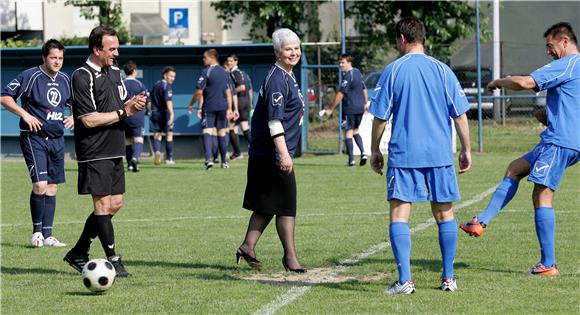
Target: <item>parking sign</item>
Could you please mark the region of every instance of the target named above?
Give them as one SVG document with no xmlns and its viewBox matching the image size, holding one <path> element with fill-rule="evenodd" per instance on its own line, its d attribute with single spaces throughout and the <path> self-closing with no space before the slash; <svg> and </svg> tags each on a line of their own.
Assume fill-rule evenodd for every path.
<svg viewBox="0 0 580 315">
<path fill-rule="evenodd" d="M 188 8 L 169 8 L 169 20 L 170 38 L 180 38 L 189 37 L 188 16 Z"/>
</svg>

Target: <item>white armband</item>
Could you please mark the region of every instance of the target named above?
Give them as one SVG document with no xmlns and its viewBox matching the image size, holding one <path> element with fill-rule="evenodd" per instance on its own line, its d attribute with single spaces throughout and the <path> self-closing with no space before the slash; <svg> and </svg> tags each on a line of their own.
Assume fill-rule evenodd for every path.
<svg viewBox="0 0 580 315">
<path fill-rule="evenodd" d="M 270 135 L 273 137 L 280 136 L 278 135 L 283 135 L 285 131 L 284 130 L 282 123 L 280 120 L 272 120 L 268 122 L 268 126 L 270 131 Z"/>
</svg>

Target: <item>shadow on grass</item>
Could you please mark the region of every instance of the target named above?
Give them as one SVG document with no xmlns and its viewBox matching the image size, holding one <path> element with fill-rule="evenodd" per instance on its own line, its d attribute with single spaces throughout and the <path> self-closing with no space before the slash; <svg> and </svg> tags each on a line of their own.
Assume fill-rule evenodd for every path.
<svg viewBox="0 0 580 315">
<path fill-rule="evenodd" d="M 411 259 L 411 266 L 412 270 L 423 270 L 435 272 L 438 272 L 442 270 L 442 261 L 437 259 Z M 353 264 L 344 265 L 347 267 L 368 265 L 369 264 L 376 264 L 380 265 L 385 266 L 389 269 L 397 265 L 393 259 L 368 258 Z M 456 269 L 469 268 L 469 264 L 462 262 L 455 262 L 454 267 Z M 331 260 L 328 264 L 335 265 L 340 265 L 340 260 Z"/>
<path fill-rule="evenodd" d="M 0 266 L 0 272 L 3 274 L 19 275 L 22 274 L 62 274 L 62 271 L 53 269 L 37 268 L 26 268 L 6 267 L 2 266 L 1 268 Z"/>
<path fill-rule="evenodd" d="M 100 293 L 90 292 L 83 292 L 75 291 L 73 292 L 66 292 L 65 295 L 70 296 L 106 296 L 105 292 Z"/>
<path fill-rule="evenodd" d="M 18 244 L 10 243 L 1 243 L 1 247 L 6 247 L 19 248 L 23 248 L 36 249 L 36 247 L 31 246 L 33 245 L 28 244 L 16 243 Z"/>
</svg>

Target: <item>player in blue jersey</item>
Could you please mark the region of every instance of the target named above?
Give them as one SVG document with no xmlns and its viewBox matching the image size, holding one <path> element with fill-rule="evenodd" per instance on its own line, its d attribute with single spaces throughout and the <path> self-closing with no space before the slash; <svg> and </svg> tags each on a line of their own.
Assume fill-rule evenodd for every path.
<svg viewBox="0 0 580 315">
<path fill-rule="evenodd" d="M 349 158 L 347 166 L 355 166 L 353 151 L 353 138 L 356 143 L 361 153 L 360 166 L 364 166 L 368 160 L 364 150 L 363 141 L 358 131 L 363 115 L 368 109 L 368 95 L 367 90 L 362 78 L 360 71 L 352 66 L 352 56 L 348 54 L 342 54 L 339 59 L 339 65 L 344 74 L 339 91 L 330 107 L 325 110 L 324 114 L 329 117 L 335 108 L 343 101 L 342 114 L 342 121 L 345 131 L 345 144 Z"/>
<path fill-rule="evenodd" d="M 59 71 L 62 67 L 64 58 L 64 46 L 56 40 L 50 39 L 42 47 L 42 54 L 43 64 L 25 71 L 21 73 L 4 88 L 1 93 L 1 102 L 3 106 L 20 117 L 20 144 L 32 182 L 32 190 L 30 196 L 30 208 L 33 226 L 33 231 L 31 242 L 32 247 L 52 246 L 61 247 L 67 245 L 52 236 L 53 224 L 55 213 L 58 184 L 65 182 L 64 159 L 64 143 L 63 128 L 72 129 L 74 124 L 71 116 L 64 116 L 64 107 L 69 105 L 70 95 L 70 81 L 67 75 Z M 15 102 L 21 100 L 22 108 Z"/>
<path fill-rule="evenodd" d="M 261 87 L 258 100 L 252 120 L 252 141 L 250 145 L 246 187 L 243 204 L 244 208 L 252 211 L 244 241 L 236 253 L 237 262 L 243 259 L 253 268 L 259 269 L 262 264 L 256 257 L 255 247 L 263 232 L 275 215 L 276 219 L 276 228 L 285 253 L 281 261 L 286 271 L 301 273 L 307 272 L 299 262 L 295 248 L 294 233 L 296 210 L 296 186 L 293 159 L 300 140 L 304 108 L 304 101 L 292 69 L 299 63 L 301 54 L 300 40 L 294 32 L 288 29 L 279 29 L 272 34 L 273 45 L 277 61 L 269 71 Z"/>
<path fill-rule="evenodd" d="M 140 111 L 124 121 L 125 125 L 126 157 L 128 164 L 128 171 L 139 172 L 139 161 L 143 149 L 144 137 L 144 111 Z M 138 71 L 137 64 L 133 61 L 128 61 L 123 68 L 126 78 L 124 82 L 128 94 L 128 98 L 141 94 L 149 94 L 144 84 L 137 79 Z"/>
<path fill-rule="evenodd" d="M 173 94 L 172 89 L 172 84 L 175 80 L 176 76 L 176 69 L 170 66 L 166 66 L 162 72 L 162 79 L 156 82 L 150 93 L 151 103 L 150 132 L 154 133 L 153 149 L 154 153 L 154 165 L 160 165 L 161 157 L 160 151 L 161 147 L 162 134 L 165 133 L 166 137 L 166 150 L 165 163 L 171 165 L 175 164 L 173 157 L 173 137 L 174 115 L 174 108 L 172 98 Z"/>
<path fill-rule="evenodd" d="M 433 215 L 438 226 L 443 266 L 441 290 L 454 292 L 457 288 L 453 267 L 456 249 L 457 231 L 452 202 L 459 200 L 460 196 L 454 168 L 452 145 L 452 120 L 456 127 L 462 146 L 459 156 L 459 174 L 468 171 L 471 166 L 471 153 L 468 124 L 465 112 L 469 109 L 468 101 L 456 77 L 447 65 L 425 54 L 424 47 L 426 33 L 423 23 L 415 17 L 404 17 L 396 25 L 397 48 L 403 56 L 386 66 L 375 89 L 376 93 L 368 111 L 375 116 L 372 129 L 371 164 L 374 171 L 382 175 L 384 159 L 379 147 L 387 121 L 392 117 L 392 133 L 388 148 L 388 166 L 386 176 L 387 196 L 390 206 L 389 236 L 399 275 L 398 281 L 384 291 L 388 295 L 415 293 L 415 288 L 410 269 L 411 237 L 408 223 L 410 218 L 412 203 L 430 201 Z"/>
<path fill-rule="evenodd" d="M 234 54 L 230 54 L 227 59 L 228 69 L 234 82 L 238 101 L 237 105 L 237 109 L 239 113 L 239 117 L 237 119 L 230 121 L 230 141 L 234 150 L 229 160 L 233 160 L 242 157 L 237 133 L 238 129 L 238 123 L 241 128 L 248 143 L 250 143 L 249 126 L 248 122 L 252 99 L 251 93 L 253 93 L 250 79 L 248 74 L 238 68 L 238 57 Z"/>
<path fill-rule="evenodd" d="M 227 139 L 228 127 L 228 121 L 236 114 L 232 112 L 232 92 L 228 86 L 229 78 L 229 72 L 219 65 L 219 55 L 215 49 L 209 49 L 204 52 L 203 57 L 203 62 L 207 67 L 203 69 L 201 74 L 197 82 L 196 91 L 188 107 L 188 111 L 192 112 L 194 104 L 203 96 L 203 104 L 200 103 L 198 107 L 198 116 L 203 116 L 202 124 L 203 140 L 205 151 L 205 166 L 208 170 L 213 166 L 212 151 L 213 143 L 217 141 L 221 159 L 221 165 L 223 169 L 228 167 L 227 157 L 228 137 Z"/>
<path fill-rule="evenodd" d="M 555 216 L 552 203 L 554 192 L 558 187 L 563 176 L 565 169 L 577 163 L 580 158 L 580 101 L 580 56 L 577 45 L 577 39 L 570 24 L 562 21 L 550 27 L 544 34 L 546 41 L 546 53 L 556 60 L 534 71 L 528 76 L 512 76 L 492 81 L 488 85 L 488 89 L 505 88 L 516 90 L 531 89 L 535 91 L 547 90 L 547 128 L 542 132 L 540 142 L 532 151 L 511 162 L 502 181 L 493 195 L 485 211 L 478 215 L 471 221 L 461 225 L 462 230 L 474 236 L 481 236 L 490 222 L 517 192 L 519 181 L 527 176 L 529 181 L 535 183 L 532 197 L 535 210 L 535 227 L 541 250 L 541 260 L 527 272 L 534 275 L 558 275 L 559 271 L 556 265 L 555 250 Z M 542 116 L 537 118 L 542 122 Z"/>
</svg>

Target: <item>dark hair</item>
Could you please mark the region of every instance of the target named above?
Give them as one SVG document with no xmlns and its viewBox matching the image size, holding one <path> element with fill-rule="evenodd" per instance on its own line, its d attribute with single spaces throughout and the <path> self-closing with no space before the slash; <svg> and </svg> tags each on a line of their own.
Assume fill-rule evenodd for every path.
<svg viewBox="0 0 580 315">
<path fill-rule="evenodd" d="M 118 34 L 117 33 L 114 29 L 109 27 L 98 26 L 94 28 L 93 28 L 89 36 L 89 47 L 90 53 L 93 53 L 93 49 L 95 48 L 102 49 L 103 45 L 102 40 L 104 35 L 111 36 L 115 36 Z"/>
<path fill-rule="evenodd" d="M 64 47 L 58 40 L 54 39 L 50 39 L 44 43 L 42 47 L 42 55 L 45 57 L 47 57 L 52 49 L 57 49 L 63 51 L 64 51 Z"/>
<path fill-rule="evenodd" d="M 574 34 L 572 26 L 569 23 L 565 22 L 560 22 L 553 25 L 544 33 L 543 37 L 546 38 L 549 36 L 551 36 L 555 38 L 559 38 L 564 35 L 568 36 L 574 43 L 575 44 L 577 44 L 577 39 L 575 34 Z"/>
<path fill-rule="evenodd" d="M 130 60 L 124 64 L 123 68 L 124 72 L 126 75 L 130 75 L 135 71 L 137 70 L 137 66 L 135 62 L 131 60 Z"/>
<path fill-rule="evenodd" d="M 353 58 L 352 55 L 348 54 L 341 54 L 339 58 L 339 61 L 344 59 L 345 60 L 350 63 L 352 63 Z"/>
<path fill-rule="evenodd" d="M 164 66 L 162 73 L 162 78 L 166 73 L 171 72 L 176 72 L 175 68 L 171 66 L 166 66 L 165 68 Z"/>
<path fill-rule="evenodd" d="M 232 58 L 236 61 L 238 61 L 238 56 L 235 54 L 232 54 L 228 55 L 228 58 Z"/>
<path fill-rule="evenodd" d="M 219 60 L 219 55 L 216 49 L 209 49 L 204 52 L 205 53 L 209 56 L 211 56 L 217 60 Z"/>
<path fill-rule="evenodd" d="M 426 36 L 426 33 L 424 25 L 418 18 L 411 16 L 403 17 L 396 25 L 396 33 L 397 39 L 402 35 L 406 39 L 408 43 L 419 43 L 424 44 Z"/>
</svg>

